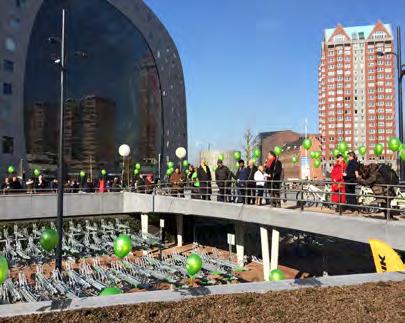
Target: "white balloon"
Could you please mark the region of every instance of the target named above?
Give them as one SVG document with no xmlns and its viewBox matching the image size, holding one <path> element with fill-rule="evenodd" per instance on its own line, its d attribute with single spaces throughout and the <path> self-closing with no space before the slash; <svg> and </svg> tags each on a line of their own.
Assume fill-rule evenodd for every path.
<svg viewBox="0 0 405 323">
<path fill-rule="evenodd" d="M 180 159 L 181 159 L 185 158 L 187 153 L 185 148 L 183 147 L 178 147 L 175 152 L 176 156 Z"/>
<path fill-rule="evenodd" d="M 128 145 L 124 144 L 119 147 L 119 155 L 123 157 L 125 157 L 129 156 L 130 152 L 130 147 Z"/>
</svg>

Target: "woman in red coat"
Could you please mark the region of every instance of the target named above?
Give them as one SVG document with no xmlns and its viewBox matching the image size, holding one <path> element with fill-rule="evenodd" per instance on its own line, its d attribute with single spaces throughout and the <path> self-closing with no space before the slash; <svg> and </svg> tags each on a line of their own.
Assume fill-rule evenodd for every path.
<svg viewBox="0 0 405 323">
<path fill-rule="evenodd" d="M 344 179 L 344 175 L 346 171 L 346 164 L 342 155 L 338 155 L 337 160 L 332 170 L 331 175 L 332 184 L 331 189 L 332 190 L 331 199 L 332 203 L 341 203 L 345 204 L 346 203 L 345 188 Z M 339 199 L 339 195 L 340 197 L 340 202 Z"/>
</svg>

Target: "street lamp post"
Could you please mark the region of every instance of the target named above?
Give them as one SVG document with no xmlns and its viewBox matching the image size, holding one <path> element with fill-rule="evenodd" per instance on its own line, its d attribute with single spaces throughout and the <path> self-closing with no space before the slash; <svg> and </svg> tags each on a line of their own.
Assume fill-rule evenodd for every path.
<svg viewBox="0 0 405 323">
<path fill-rule="evenodd" d="M 378 56 L 383 56 L 388 54 L 392 54 L 396 56 L 397 62 L 397 76 L 398 98 L 398 112 L 399 134 L 399 138 L 403 144 L 404 143 L 403 120 L 403 101 L 402 84 L 402 80 L 405 74 L 405 70 L 402 64 L 402 57 L 401 50 L 402 52 L 401 39 L 401 33 L 400 26 L 397 26 L 397 52 L 386 52 L 388 53 L 380 52 L 377 53 Z M 399 158 L 400 174 L 400 178 L 401 182 L 405 182 L 405 165 L 403 161 Z"/>
<path fill-rule="evenodd" d="M 63 159 L 64 151 L 64 89 L 65 67 L 65 26 L 66 10 L 63 8 L 62 13 L 61 52 L 60 61 L 60 112 L 59 135 L 58 169 L 58 188 L 57 211 L 57 229 L 59 237 L 58 244 L 56 250 L 56 260 L 55 267 L 60 271 L 62 271 L 62 249 L 63 227 L 63 186 L 64 164 L 64 157 Z"/>
</svg>

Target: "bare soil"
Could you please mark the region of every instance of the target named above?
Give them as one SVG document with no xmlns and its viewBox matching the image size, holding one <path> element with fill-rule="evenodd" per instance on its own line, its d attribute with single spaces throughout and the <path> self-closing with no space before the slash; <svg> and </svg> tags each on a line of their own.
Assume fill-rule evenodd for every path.
<svg viewBox="0 0 405 323">
<path fill-rule="evenodd" d="M 384 282 L 347 287 L 319 288 L 307 288 L 298 290 L 260 294 L 249 293 L 243 294 L 216 296 L 207 296 L 185 300 L 180 302 L 162 303 L 151 303 L 69 311 L 27 316 L 19 316 L 2 320 L 1 322 L 23 323 L 32 322 L 161 322 L 294 322 L 405 322 L 405 282 L 397 282 L 385 283 Z"/>
</svg>

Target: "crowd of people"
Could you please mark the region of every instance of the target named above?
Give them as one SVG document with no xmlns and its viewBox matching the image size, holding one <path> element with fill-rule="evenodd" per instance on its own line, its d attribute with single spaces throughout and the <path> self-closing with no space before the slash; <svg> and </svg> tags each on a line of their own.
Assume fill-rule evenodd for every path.
<svg viewBox="0 0 405 323">
<path fill-rule="evenodd" d="M 47 193 L 56 192 L 58 188 L 58 180 L 50 175 L 48 179 L 43 175 L 25 180 L 14 174 L 10 176 L 5 177 L 0 186 L 0 194 L 9 194 L 26 193 L 30 194 L 39 193 Z M 74 193 L 117 192 L 128 189 L 119 177 L 114 177 L 110 178 L 106 177 L 101 177 L 97 179 L 73 177 L 66 180 L 64 184 L 64 193 Z M 137 187 L 142 187 L 142 191 L 145 192 L 145 187 L 149 189 L 147 192 L 153 191 L 149 188 L 153 185 L 153 176 L 150 174 L 142 174 L 135 179 L 131 179 L 129 185 L 131 189 L 136 191 Z"/>
<path fill-rule="evenodd" d="M 172 196 L 185 197 L 185 189 L 190 189 L 192 199 L 210 200 L 213 194 L 212 187 L 214 182 L 217 187 L 216 200 L 222 202 L 230 202 L 257 205 L 269 204 L 275 207 L 281 207 L 281 186 L 284 180 L 282 163 L 273 151 L 269 151 L 263 164 L 257 166 L 253 160 L 249 160 L 246 165 L 244 160 L 239 159 L 237 171 L 233 173 L 219 158 L 214 174 L 203 158 L 198 168 L 191 165 L 183 172 L 178 168 L 168 177 L 168 190 Z M 375 197 L 375 204 L 384 207 L 390 206 L 390 197 L 395 196 L 395 185 L 399 186 L 399 178 L 392 168 L 385 164 L 372 163 L 367 165 L 359 163 L 354 152 L 348 152 L 347 163 L 342 155 L 338 155 L 330 175 L 331 186 L 330 203 L 338 205 L 341 211 L 353 212 L 357 210 L 357 200 L 356 189 L 357 185 L 367 186 L 371 188 Z M 116 177 L 111 178 L 104 176 L 94 180 L 89 177 L 79 177 L 67 179 L 64 185 L 64 192 L 71 193 L 118 192 L 124 189 L 144 193 L 152 193 L 153 185 L 157 183 L 152 174 L 140 174 L 124 184 L 122 178 Z M 46 179 L 42 174 L 38 176 L 25 181 L 13 173 L 0 184 L 0 193 L 4 194 L 13 193 L 31 193 L 56 192 L 58 187 L 58 181 L 52 178 Z"/>
<path fill-rule="evenodd" d="M 271 204 L 276 207 L 281 207 L 280 192 L 281 182 L 283 178 L 283 172 L 282 163 L 273 151 L 270 151 L 263 165 L 256 166 L 254 160 L 249 160 L 246 166 L 244 160 L 238 160 L 238 170 L 234 173 L 219 159 L 213 175 L 205 160 L 201 160 L 200 166 L 195 167 L 191 164 L 183 175 L 178 167 L 170 177 L 170 182 L 172 190 L 172 195 L 179 196 L 184 196 L 184 187 L 191 187 L 191 197 L 195 199 L 210 200 L 212 195 L 212 183 L 214 182 L 218 188 L 217 201 L 224 202 L 231 202 L 256 205 Z"/>
<path fill-rule="evenodd" d="M 343 211 L 353 212 L 357 210 L 357 204 L 356 185 L 366 186 L 371 188 L 375 197 L 374 204 L 385 208 L 390 207 L 390 201 L 395 194 L 395 187 L 399 185 L 399 180 L 398 176 L 395 172 L 389 165 L 385 164 L 372 163 L 367 165 L 361 164 L 358 161 L 355 153 L 351 151 L 347 155 L 347 164 L 342 154 L 340 154 L 336 157 L 336 161 L 331 172 L 331 179 L 332 183 L 331 188 L 331 202 L 339 205 Z"/>
</svg>

